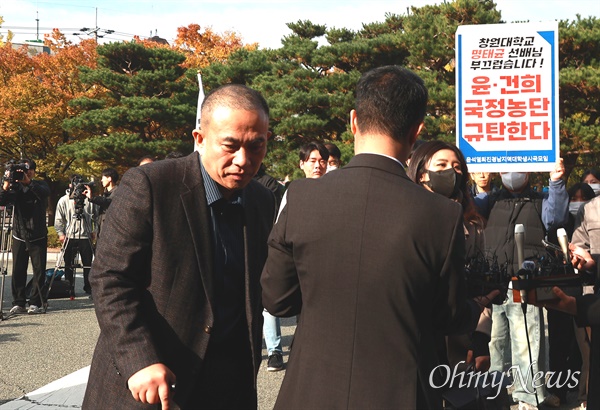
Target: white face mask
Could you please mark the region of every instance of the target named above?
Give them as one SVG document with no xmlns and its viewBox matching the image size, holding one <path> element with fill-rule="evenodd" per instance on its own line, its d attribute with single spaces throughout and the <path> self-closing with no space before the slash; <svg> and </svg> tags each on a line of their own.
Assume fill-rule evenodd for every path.
<svg viewBox="0 0 600 410">
<path fill-rule="evenodd" d="M 600 193 L 600 184 L 588 184 L 594 191 L 594 192 L 597 197 Z"/>
<path fill-rule="evenodd" d="M 579 210 L 586 202 L 584 201 L 571 201 L 569 204 L 569 211 L 572 215 L 576 216 Z"/>
<path fill-rule="evenodd" d="M 524 188 L 527 182 L 528 175 L 527 173 L 513 172 L 506 173 L 502 173 L 501 176 L 502 182 L 505 187 L 511 191 L 519 191 Z"/>
<path fill-rule="evenodd" d="M 332 166 L 333 165 L 328 165 L 326 170 L 326 174 L 327 173 L 334 170 L 338 169 L 338 167 L 334 165 Z"/>
</svg>

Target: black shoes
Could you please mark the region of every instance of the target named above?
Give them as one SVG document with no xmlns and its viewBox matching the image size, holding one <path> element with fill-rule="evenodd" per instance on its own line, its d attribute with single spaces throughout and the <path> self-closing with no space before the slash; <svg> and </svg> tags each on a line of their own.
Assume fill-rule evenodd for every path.
<svg viewBox="0 0 600 410">
<path fill-rule="evenodd" d="M 278 352 L 275 352 L 268 357 L 267 367 L 267 371 L 273 372 L 283 370 L 284 367 L 282 354 Z"/>
</svg>

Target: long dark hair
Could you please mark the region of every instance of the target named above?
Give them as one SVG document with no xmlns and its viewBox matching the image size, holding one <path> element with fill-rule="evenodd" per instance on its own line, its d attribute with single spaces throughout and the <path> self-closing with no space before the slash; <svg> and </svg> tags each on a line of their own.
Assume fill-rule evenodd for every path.
<svg viewBox="0 0 600 410">
<path fill-rule="evenodd" d="M 452 198 L 461 204 L 463 209 L 463 217 L 466 222 L 477 223 L 483 225 L 483 219 L 476 211 L 470 191 L 468 187 L 468 168 L 463 154 L 456 146 L 442 141 L 428 141 L 419 146 L 412 155 L 407 172 L 408 176 L 416 183 L 421 185 L 420 178 L 427 171 L 426 167 L 436 152 L 443 150 L 450 150 L 455 153 L 460 163 L 460 167 L 463 177 L 459 189 L 459 194 Z"/>
</svg>

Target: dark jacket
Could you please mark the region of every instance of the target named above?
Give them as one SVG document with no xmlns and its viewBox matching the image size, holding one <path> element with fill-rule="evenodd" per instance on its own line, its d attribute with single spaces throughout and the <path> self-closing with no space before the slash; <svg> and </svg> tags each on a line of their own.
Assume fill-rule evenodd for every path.
<svg viewBox="0 0 600 410">
<path fill-rule="evenodd" d="M 98 196 L 92 197 L 89 202 L 93 203 L 99 207 L 99 214 L 104 214 L 110 205 L 112 201 L 111 195 L 116 191 L 118 187 L 116 185 L 111 191 L 105 190 L 102 195 Z"/>
<path fill-rule="evenodd" d="M 474 329 L 480 313 L 467 300 L 464 280 L 465 242 L 461 205 L 412 183 L 399 163 L 381 155 L 361 154 L 354 157 L 346 167 L 316 179 L 302 179 L 292 182 L 287 192 L 287 199 L 269 239 L 269 254 L 261 279 L 265 307 L 274 316 L 292 316 L 301 313 L 287 370 L 276 404 L 275 409 L 346 409 L 351 408 L 390 409 L 441 408 L 441 390 L 431 387 L 429 377 L 440 363 L 435 351 L 440 332 Z"/>
<path fill-rule="evenodd" d="M 111 191 L 105 190 L 102 196 L 92 197 L 89 202 L 98 206 L 98 218 L 97 222 L 98 224 L 98 236 L 99 236 L 105 217 L 106 212 L 112 201 L 111 197 L 116 191 L 118 187 L 116 185 Z"/>
<path fill-rule="evenodd" d="M 127 387 L 127 380 L 136 372 L 154 363 L 163 363 L 175 373 L 177 380 L 174 408 L 196 409 L 201 400 L 193 389 L 199 382 L 215 319 L 213 242 L 211 218 L 202 178 L 198 154 L 194 153 L 187 157 L 154 163 L 130 169 L 126 172 L 107 212 L 103 233 L 99 239 L 96 257 L 90 276 L 100 333 L 91 366 L 90 376 L 83 404 L 84 409 L 134 409 L 157 408 L 134 401 Z M 256 376 L 261 361 L 262 311 L 259 279 L 267 251 L 267 238 L 274 219 L 275 201 L 273 194 L 254 180 L 244 189 L 245 307 L 249 339 Z"/>
<path fill-rule="evenodd" d="M 0 206 L 14 204 L 13 236 L 17 239 L 24 241 L 33 241 L 45 238 L 47 237 L 47 225 L 46 218 L 47 200 L 50 194 L 50 189 L 48 185 L 45 181 L 32 180 L 28 187 L 24 187 L 18 183 L 18 189 L 6 191 L 0 189 Z"/>
<path fill-rule="evenodd" d="M 545 251 L 541 241 L 550 229 L 564 225 L 568 219 L 568 209 L 569 197 L 563 180 L 549 182 L 549 192 L 544 194 L 533 191 L 529 186 L 522 193 L 514 194 L 504 188 L 491 195 L 478 195 L 474 200 L 480 214 L 488 220 L 485 231 L 486 243 L 486 252 L 488 257 L 496 256 L 500 265 L 509 261 L 509 274 L 519 270 L 516 248 L 514 238 L 514 228 L 516 224 L 523 224 L 525 229 L 525 259 L 544 255 Z"/>
<path fill-rule="evenodd" d="M 546 231 L 541 218 L 543 197 L 532 190 L 521 197 L 514 197 L 504 188 L 491 198 L 494 204 L 485 229 L 485 235 L 487 247 L 486 253 L 497 258 L 499 264 L 509 263 L 509 273 L 513 274 L 519 270 L 517 254 L 514 237 L 515 224 L 523 224 L 526 230 L 524 252 L 525 259 L 544 255 L 545 251 L 542 242 L 546 235 Z"/>
</svg>

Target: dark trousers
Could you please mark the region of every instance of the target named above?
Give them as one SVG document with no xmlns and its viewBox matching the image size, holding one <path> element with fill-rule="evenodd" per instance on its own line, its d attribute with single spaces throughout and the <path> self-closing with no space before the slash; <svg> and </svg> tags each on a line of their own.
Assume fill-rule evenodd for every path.
<svg viewBox="0 0 600 410">
<path fill-rule="evenodd" d="M 47 257 L 47 238 L 40 239 L 29 243 L 28 250 L 25 242 L 13 238 L 12 251 L 13 260 L 12 281 L 12 285 L 13 305 L 18 305 L 24 307 L 26 304 L 26 294 L 27 272 L 28 264 L 30 258 L 32 263 L 33 273 L 33 277 L 32 286 L 29 303 L 31 305 L 42 306 L 42 295 L 40 293 L 45 281 L 45 272 Z"/>
<path fill-rule="evenodd" d="M 558 396 L 562 402 L 566 401 L 566 397 L 568 390 L 567 381 L 568 369 L 572 372 L 581 370 L 581 360 L 576 342 L 573 323 L 573 317 L 565 313 L 549 309 L 547 313 L 549 340 L 549 370 L 555 372 L 554 376 L 550 379 L 550 383 L 553 387 L 547 389 L 552 393 Z"/>
<path fill-rule="evenodd" d="M 257 392 L 254 382 L 254 374 L 252 358 L 249 343 L 243 342 L 229 348 L 216 347 L 210 343 L 204 361 L 200 379 L 197 384 L 195 404 L 203 408 L 216 410 L 218 409 L 257 410 Z"/>
<path fill-rule="evenodd" d="M 74 274 L 73 267 L 77 253 L 80 255 L 83 267 L 84 283 L 84 290 L 86 293 L 90 293 L 91 289 L 89 281 L 89 274 L 93 256 L 93 252 L 90 240 L 88 239 L 67 239 L 68 241 L 64 254 L 65 274 L 66 279 L 74 286 Z"/>
</svg>

